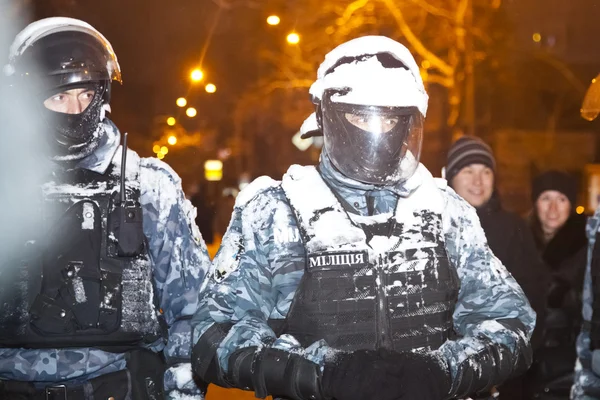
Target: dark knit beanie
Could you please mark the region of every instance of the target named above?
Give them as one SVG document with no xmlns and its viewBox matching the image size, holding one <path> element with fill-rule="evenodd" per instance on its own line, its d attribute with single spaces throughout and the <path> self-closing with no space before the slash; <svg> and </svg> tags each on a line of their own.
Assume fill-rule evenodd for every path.
<svg viewBox="0 0 600 400">
<path fill-rule="evenodd" d="M 495 172 L 496 163 L 490 146 L 478 137 L 470 136 L 463 136 L 455 142 L 450 148 L 448 154 L 446 166 L 446 178 L 450 186 L 453 178 L 464 168 L 472 164 L 484 164 Z"/>
<path fill-rule="evenodd" d="M 565 172 L 556 170 L 551 170 L 538 175 L 532 182 L 532 202 L 535 203 L 540 195 L 545 191 L 552 190 L 560 192 L 568 198 L 574 208 L 576 204 L 577 190 L 577 185 L 574 178 Z"/>
</svg>

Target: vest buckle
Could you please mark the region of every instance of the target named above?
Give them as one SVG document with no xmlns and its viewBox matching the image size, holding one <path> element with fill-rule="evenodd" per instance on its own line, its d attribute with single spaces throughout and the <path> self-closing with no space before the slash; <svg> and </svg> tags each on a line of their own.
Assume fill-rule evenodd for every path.
<svg viewBox="0 0 600 400">
<path fill-rule="evenodd" d="M 53 386 L 47 386 L 45 389 L 45 399 L 48 400 L 68 400 L 67 397 L 67 389 L 65 385 L 55 385 Z"/>
</svg>

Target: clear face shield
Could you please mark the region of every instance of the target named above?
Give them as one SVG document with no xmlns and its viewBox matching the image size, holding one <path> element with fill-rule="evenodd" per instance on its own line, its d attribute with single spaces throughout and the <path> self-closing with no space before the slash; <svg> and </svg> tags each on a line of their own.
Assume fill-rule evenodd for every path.
<svg viewBox="0 0 600 400">
<path fill-rule="evenodd" d="M 322 102 L 322 121 L 325 150 L 335 167 L 346 176 L 361 182 L 378 185 L 393 184 L 405 181 L 413 175 L 419 163 L 421 149 L 423 128 L 423 117 L 416 107 L 389 107 L 358 105 L 333 102 L 332 98 L 340 91 L 328 90 L 324 94 Z"/>
</svg>

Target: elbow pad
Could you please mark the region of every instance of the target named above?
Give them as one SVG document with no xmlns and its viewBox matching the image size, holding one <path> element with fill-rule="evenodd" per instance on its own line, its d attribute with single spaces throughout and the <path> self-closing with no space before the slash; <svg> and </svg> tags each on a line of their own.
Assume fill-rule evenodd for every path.
<svg viewBox="0 0 600 400">
<path fill-rule="evenodd" d="M 304 400 L 309 399 L 320 400 L 324 398 L 322 391 L 320 366 L 299 355 L 276 349 L 268 348 L 247 347 L 238 350 L 229 357 L 229 368 L 228 379 L 236 387 L 248 390 L 253 390 L 258 398 L 264 398 L 269 395 L 276 397 L 285 397 L 295 400 Z"/>
<path fill-rule="evenodd" d="M 230 383 L 226 380 L 218 361 L 217 350 L 220 344 L 227 335 L 233 324 L 217 324 L 215 323 L 203 334 L 193 348 L 192 353 L 192 368 L 194 373 L 207 384 L 212 383 L 226 388 L 231 387 Z"/>
</svg>

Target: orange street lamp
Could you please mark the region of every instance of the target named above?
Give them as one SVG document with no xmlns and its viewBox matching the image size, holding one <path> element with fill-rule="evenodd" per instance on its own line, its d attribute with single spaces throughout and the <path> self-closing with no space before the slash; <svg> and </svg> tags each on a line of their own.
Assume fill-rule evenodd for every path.
<svg viewBox="0 0 600 400">
<path fill-rule="evenodd" d="M 187 100 L 183 97 L 181 97 L 176 100 L 176 105 L 179 107 L 185 107 L 187 104 Z"/>
<path fill-rule="evenodd" d="M 272 25 L 270 26 L 275 26 L 279 24 L 281 20 L 279 19 L 281 18 L 276 15 L 270 15 L 267 19 L 267 24 Z"/>
<path fill-rule="evenodd" d="M 171 117 L 167 118 L 167 124 L 170 126 L 174 126 L 176 123 L 176 119 L 174 117 Z"/>
<path fill-rule="evenodd" d="M 157 144 L 156 143 L 153 147 L 153 152 L 156 153 L 160 153 L 161 146 Z"/>
<path fill-rule="evenodd" d="M 199 82 L 204 78 L 204 74 L 201 70 L 197 68 L 192 71 L 190 76 L 193 82 Z"/>
<path fill-rule="evenodd" d="M 205 86 L 206 93 L 215 93 L 217 89 L 215 85 L 211 83 L 210 83 Z"/>
<path fill-rule="evenodd" d="M 172 135 L 168 137 L 167 141 L 169 145 L 175 145 L 177 142 L 177 137 L 173 135 Z"/>
<path fill-rule="evenodd" d="M 165 154 L 165 155 L 168 154 L 169 149 L 167 148 L 169 147 L 163 146 L 160 149 L 160 153 Z"/>
<path fill-rule="evenodd" d="M 195 117 L 197 114 L 197 110 L 195 108 L 191 107 L 189 107 L 186 111 L 186 115 L 191 118 Z"/>
<path fill-rule="evenodd" d="M 288 43 L 294 45 L 299 43 L 300 39 L 300 38 L 299 34 L 298 34 L 294 32 L 288 34 L 286 39 Z"/>
</svg>

